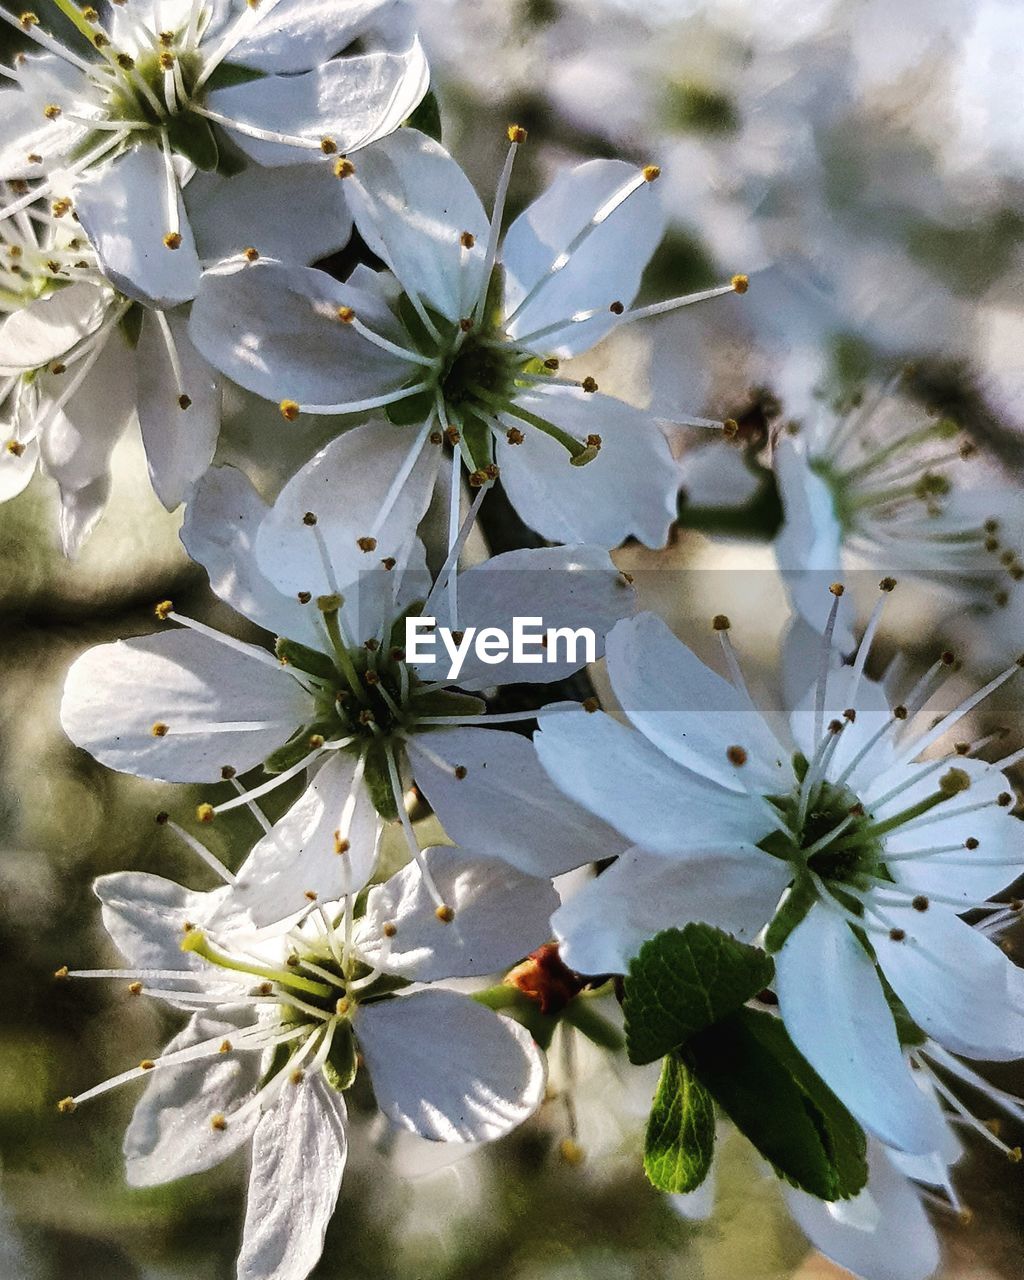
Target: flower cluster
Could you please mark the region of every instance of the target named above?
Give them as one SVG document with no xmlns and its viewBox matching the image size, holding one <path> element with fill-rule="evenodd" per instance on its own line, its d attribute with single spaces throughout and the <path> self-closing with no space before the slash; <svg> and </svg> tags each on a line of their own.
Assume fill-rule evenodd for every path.
<svg viewBox="0 0 1024 1280">
<path fill-rule="evenodd" d="M 974 1115 L 964 1089 L 1022 1120 L 1024 1108 L 969 1063 L 1024 1057 L 1024 976 L 997 942 L 1022 905 L 1004 892 L 1024 870 L 1011 771 L 1024 752 L 975 722 L 982 704 L 1017 675 L 1022 659 L 965 694 L 954 654 L 882 672 L 873 653 L 897 573 L 927 591 L 952 581 L 960 608 L 999 608 L 1023 573 L 1006 520 L 1013 488 L 963 481 L 975 446 L 945 417 L 915 418 L 897 389 L 761 431 L 601 392 L 587 353 L 627 326 L 749 289 L 748 277 L 650 302 L 643 277 L 670 217 L 657 165 L 598 158 L 564 170 L 514 219 L 505 215 L 527 129 L 514 123 L 490 212 L 439 137 L 439 114 L 410 9 L 402 0 L 121 0 L 101 11 L 55 0 L 52 14 L 0 14 L 32 44 L 5 69 L 0 130 L 0 500 L 16 497 L 38 469 L 58 484 L 62 550 L 72 557 L 105 510 L 114 442 L 137 423 L 157 498 L 184 511 L 180 541 L 218 599 L 217 626 L 160 600 L 148 634 L 84 649 L 68 669 L 59 716 L 67 738 L 112 771 L 203 789 L 199 803 L 157 817 L 220 883 L 202 892 L 141 871 L 102 876 L 94 889 L 124 968 L 59 968 L 58 980 L 119 979 L 188 1018 L 162 1051 L 58 1103 L 67 1114 L 113 1087 L 146 1081 L 123 1143 L 129 1183 L 146 1187 L 208 1168 L 245 1146 L 252 1154 L 238 1275 L 246 1280 L 304 1280 L 317 1264 L 342 1181 L 350 1134 L 346 1097 L 369 1098 L 390 1124 L 438 1144 L 499 1140 L 542 1107 L 554 1032 L 662 1069 L 646 1132 L 645 1172 L 688 1215 L 709 1207 L 717 1115 L 729 1118 L 783 1182 L 793 1215 L 817 1246 L 871 1280 L 925 1280 L 939 1264 L 925 1199 L 961 1208 L 951 1174 L 967 1126 L 1018 1162 L 1021 1152 Z M 772 537 L 794 616 L 783 646 L 783 711 L 750 692 L 725 614 L 713 618 L 724 677 L 640 606 L 635 582 L 611 557 L 628 539 L 662 549 L 676 523 Z M 313 415 L 339 422 L 333 438 L 272 493 L 216 456 L 226 388 L 276 405 L 284 434 Z M 678 425 L 717 430 L 754 487 L 725 514 L 679 502 L 686 471 L 671 448 Z M 222 814 L 247 809 L 263 833 L 236 867 L 212 849 Z M 460 649 L 457 668 L 422 659 L 409 638 L 434 630 Z M 546 629 L 529 658 L 499 643 L 522 618 Z M 860 614 L 846 584 L 866 564 L 881 596 Z M 586 664 L 604 658 L 617 716 L 602 708 Z M 580 1159 L 569 1080 L 565 1159 Z"/>
</svg>

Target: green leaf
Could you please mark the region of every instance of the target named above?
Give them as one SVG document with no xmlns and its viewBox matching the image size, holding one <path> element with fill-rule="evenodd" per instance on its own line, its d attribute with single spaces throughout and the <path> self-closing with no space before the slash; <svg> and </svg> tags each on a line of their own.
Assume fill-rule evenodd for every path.
<svg viewBox="0 0 1024 1280">
<path fill-rule="evenodd" d="M 855 1196 L 867 1182 L 866 1139 L 859 1125 L 793 1045 L 781 1021 L 771 1014 L 743 1008 L 690 1039 L 685 1051 L 691 1070 L 730 1119 L 785 1180 L 820 1199 L 831 1201 Z"/>
<path fill-rule="evenodd" d="M 709 1171 L 713 1155 L 715 1131 L 714 1107 L 710 1095 L 677 1054 L 666 1055 L 647 1126 L 644 1156 L 644 1168 L 650 1182 L 660 1191 L 675 1194 L 691 1192 L 701 1185 Z"/>
<path fill-rule="evenodd" d="M 689 1038 L 737 1009 L 771 982 L 775 970 L 771 959 L 759 950 L 740 943 L 722 931 L 703 924 L 691 923 L 680 929 L 665 930 L 644 944 L 638 956 L 631 961 L 629 973 L 625 980 L 625 1026 L 629 1060 L 638 1065 L 652 1062 L 684 1044 Z"/>
<path fill-rule="evenodd" d="M 404 123 L 406 127 L 414 128 L 438 142 L 442 142 L 442 124 L 439 105 L 436 95 L 433 91 L 428 91 L 417 107 Z"/>
<path fill-rule="evenodd" d="M 207 79 L 206 87 L 209 92 L 215 89 L 232 87 L 265 78 L 266 73 L 262 71 L 225 61 L 220 63 Z"/>
</svg>

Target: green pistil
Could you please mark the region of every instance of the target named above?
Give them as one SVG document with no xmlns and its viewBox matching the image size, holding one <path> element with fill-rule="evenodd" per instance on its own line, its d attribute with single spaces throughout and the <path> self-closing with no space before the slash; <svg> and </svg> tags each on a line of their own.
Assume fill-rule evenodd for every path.
<svg viewBox="0 0 1024 1280">
<path fill-rule="evenodd" d="M 598 448 L 580 441 L 548 420 L 527 410 L 513 401 L 506 403 L 500 403 L 480 392 L 480 398 L 497 409 L 506 412 L 541 431 L 559 443 L 569 453 L 571 464 L 578 466 L 585 465 L 594 459 L 599 452 Z"/>
<path fill-rule="evenodd" d="M 871 455 L 865 460 L 844 473 L 843 479 L 848 482 L 856 480 L 885 463 L 893 456 L 933 440 L 948 440 L 956 437 L 960 433 L 957 424 L 949 420 L 943 420 L 922 427 L 897 438 Z"/>
<path fill-rule="evenodd" d="M 278 970 L 249 961 L 244 962 L 237 960 L 213 946 L 202 930 L 192 929 L 185 934 L 181 943 L 182 951 L 197 954 L 210 963 L 220 968 L 267 980 L 281 986 L 322 998 L 334 996 L 334 988 L 325 983 L 306 978 L 287 969 Z"/>
</svg>

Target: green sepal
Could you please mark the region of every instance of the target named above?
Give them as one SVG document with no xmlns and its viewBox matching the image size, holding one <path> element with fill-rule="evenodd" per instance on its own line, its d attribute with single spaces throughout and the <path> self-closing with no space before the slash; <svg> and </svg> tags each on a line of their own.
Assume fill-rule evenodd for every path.
<svg viewBox="0 0 1024 1280">
<path fill-rule="evenodd" d="M 467 413 L 463 421 L 461 434 L 476 470 L 483 470 L 493 464 L 493 435 L 491 429 L 473 413 Z"/>
<path fill-rule="evenodd" d="M 209 91 L 242 85 L 265 77 L 267 73 L 256 69 L 224 61 L 212 72 L 206 81 L 204 87 Z"/>
<path fill-rule="evenodd" d="M 691 1038 L 684 1053 L 690 1068 L 724 1112 L 787 1182 L 827 1202 L 854 1196 L 867 1184 L 866 1136 L 853 1117 L 795 1048 L 781 1020 L 771 1014 L 743 1008 Z"/>
<path fill-rule="evenodd" d="M 264 771 L 270 774 L 280 774 L 296 764 L 313 750 L 309 740 L 315 734 L 325 738 L 333 736 L 338 730 L 338 721 L 319 721 L 300 727 L 284 745 L 270 754 L 263 762 Z"/>
<path fill-rule="evenodd" d="M 174 151 L 188 159 L 199 169 L 207 172 L 216 170 L 219 159 L 219 149 L 216 137 L 209 121 L 192 113 L 183 113 L 169 118 L 166 125 L 168 139 Z"/>
<path fill-rule="evenodd" d="M 406 620 L 411 616 L 416 617 L 421 616 L 425 604 L 425 600 L 418 600 L 410 603 L 394 620 L 392 624 L 388 643 L 390 648 L 405 649 L 405 634 Z"/>
<path fill-rule="evenodd" d="M 701 923 L 689 923 L 682 929 L 667 929 L 645 943 L 631 963 L 624 984 L 625 1028 L 629 1060 L 637 1065 L 653 1062 L 687 1042 L 691 1037 L 738 1008 L 769 985 L 774 975 L 774 962 L 759 949 L 742 944 L 720 930 Z"/>
<path fill-rule="evenodd" d="M 299 642 L 291 640 L 286 637 L 279 637 L 275 643 L 275 654 L 284 663 L 319 679 L 333 684 L 338 681 L 339 675 L 337 668 L 330 657 Z"/>
<path fill-rule="evenodd" d="M 387 821 L 394 821 L 398 819 L 398 812 L 391 784 L 387 760 L 388 754 L 387 745 L 379 740 L 373 739 L 366 748 L 363 781 L 368 790 L 373 804 L 380 817 Z"/>
<path fill-rule="evenodd" d="M 770 954 L 776 954 L 784 945 L 794 930 L 803 920 L 818 900 L 818 895 L 813 880 L 806 873 L 798 873 L 791 886 L 787 895 L 767 928 L 764 938 L 764 948 Z"/>
<path fill-rule="evenodd" d="M 290 1045 L 282 1043 L 275 1046 L 269 1064 L 260 1081 L 260 1089 L 271 1079 L 285 1068 L 292 1054 L 292 1049 Z"/>
<path fill-rule="evenodd" d="M 134 350 L 137 346 L 140 339 L 145 312 L 143 307 L 137 302 L 132 302 L 120 318 L 117 325 L 129 347 Z"/>
<path fill-rule="evenodd" d="M 900 1045 L 906 1049 L 920 1047 L 927 1042 L 928 1037 L 912 1017 L 879 968 L 878 974 L 885 996 L 894 1020 Z"/>
<path fill-rule="evenodd" d="M 446 690 L 435 690 L 418 695 L 414 693 L 409 702 L 410 713 L 416 717 L 451 716 L 468 716 L 479 715 L 485 712 L 486 706 L 484 701 L 469 694 L 453 692 Z M 423 726 L 424 730 L 428 730 L 433 726 Z"/>
<path fill-rule="evenodd" d="M 442 120 L 438 101 L 435 92 L 429 90 L 414 111 L 404 122 L 404 126 L 418 130 L 438 142 L 442 142 Z"/>
<path fill-rule="evenodd" d="M 355 1039 L 350 1022 L 339 1021 L 336 1025 L 331 1047 L 323 1067 L 324 1074 L 330 1086 L 338 1092 L 343 1092 L 351 1086 L 355 1079 L 358 1067 Z"/>
<path fill-rule="evenodd" d="M 410 980 L 393 974 L 382 974 L 373 982 L 359 991 L 359 1004 L 366 1004 L 387 998 L 411 985 Z"/>
<path fill-rule="evenodd" d="M 710 1169 L 714 1150 L 715 1128 L 714 1106 L 710 1095 L 677 1053 L 664 1057 L 661 1074 L 647 1124 L 644 1154 L 644 1171 L 654 1187 L 666 1193 L 681 1194 L 693 1191 L 703 1183 Z"/>
<path fill-rule="evenodd" d="M 222 136 L 218 149 L 217 174 L 224 177 L 232 177 L 237 176 L 246 170 L 248 166 L 247 158 L 240 150 L 234 147 Z"/>
<path fill-rule="evenodd" d="M 436 400 L 435 393 L 431 388 L 410 396 L 405 397 L 386 406 L 386 416 L 393 425 L 399 426 L 422 425 L 434 411 Z"/>
</svg>

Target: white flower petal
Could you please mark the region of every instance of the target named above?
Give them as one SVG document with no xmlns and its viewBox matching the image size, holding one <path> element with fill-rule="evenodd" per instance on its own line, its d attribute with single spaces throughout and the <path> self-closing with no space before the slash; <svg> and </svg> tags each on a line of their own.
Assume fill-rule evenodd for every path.
<svg viewBox="0 0 1024 1280">
<path fill-rule="evenodd" d="M 232 1154 L 251 1137 L 260 1113 L 257 1108 L 250 1109 L 247 1116 L 233 1122 L 231 1114 L 256 1092 L 260 1079 L 260 1052 L 216 1053 L 208 1058 L 152 1071 L 123 1140 L 128 1185 L 140 1187 L 157 1185 L 213 1167 Z M 250 1010 L 219 1012 L 214 1016 L 195 1015 L 185 1028 L 167 1044 L 165 1052 L 170 1053 L 219 1036 L 228 1039 L 253 1022 Z M 210 1120 L 216 1115 L 224 1115 L 228 1124 L 215 1130 Z"/>
<path fill-rule="evenodd" d="M 516 663 L 511 655 L 500 663 L 485 663 L 472 649 L 456 680 L 461 688 L 478 690 L 509 682 L 545 683 L 565 679 L 586 664 L 586 646 L 559 640 L 555 646 L 540 647 L 540 638 L 548 628 L 590 629 L 594 634 L 596 659 L 604 654 L 604 636 L 615 623 L 633 612 L 636 598 L 606 552 L 596 547 L 570 546 L 511 551 L 491 558 L 461 574 L 458 580 L 458 617 L 453 620 L 446 615 L 443 602 L 438 600 L 439 624 L 466 629 L 496 627 L 512 637 L 515 618 L 532 619 L 530 652 L 536 662 Z M 423 679 L 442 679 L 447 675 L 450 659 L 441 641 L 436 642 L 437 661 L 419 666 Z"/>
<path fill-rule="evenodd" d="M 806 454 L 795 442 L 783 436 L 774 450 L 773 463 L 786 518 L 774 542 L 776 558 L 795 608 L 819 633 L 824 629 L 833 600 L 828 591 L 831 582 L 842 577 L 843 533 L 830 489 L 824 479 L 810 467 Z M 841 608 L 834 639 L 842 649 L 848 648 L 854 639 L 852 629 Z"/>
<path fill-rule="evenodd" d="M 154 306 L 172 306 L 191 300 L 199 285 L 201 268 L 180 191 L 175 187 L 176 212 L 173 223 L 168 205 L 166 163 L 157 145 L 139 144 L 111 163 L 100 165 L 78 189 L 74 207 L 95 248 L 105 275 L 124 295 Z M 178 249 L 169 249 L 163 238 L 175 230 L 182 237 Z"/>
<path fill-rule="evenodd" d="M 919 1155 L 942 1148 L 946 1128 L 938 1107 L 917 1088 L 908 1062 L 899 1045 L 894 1021 L 874 966 L 845 920 L 817 905 L 797 927 L 776 957 L 776 985 L 782 1017 L 796 1047 L 867 1130 L 895 1148 Z"/>
<path fill-rule="evenodd" d="M 206 471 L 212 461 L 220 425 L 220 389 L 214 373 L 190 343 L 184 316 L 179 313 L 165 314 L 183 377 L 179 386 L 165 337 L 154 315 L 145 316 L 137 350 L 138 415 L 151 479 L 156 495 L 169 511 L 185 500 L 191 485 Z M 190 402 L 184 410 L 179 400 L 184 394 Z"/>
<path fill-rule="evenodd" d="M 627 717 L 644 736 L 674 761 L 730 789 L 746 792 L 745 783 L 765 792 L 785 790 L 790 776 L 783 749 L 761 714 L 744 694 L 706 665 L 675 636 L 663 620 L 650 612 L 619 623 L 607 638 L 608 670 L 614 692 Z M 742 779 L 725 754 L 731 746 L 740 746 L 748 753 Z"/>
<path fill-rule="evenodd" d="M 98 329 L 109 312 L 111 296 L 108 290 L 90 283 L 79 282 L 71 284 L 8 314 L 0 324 L 0 372 L 8 373 L 34 370 L 66 354 L 75 345 Z"/>
<path fill-rule="evenodd" d="M 886 853 L 901 856 L 886 864 L 899 885 L 915 892 L 962 899 L 965 911 L 969 905 L 984 901 L 1015 881 L 1024 869 L 1020 824 L 1008 807 L 997 804 L 997 796 L 1009 790 L 1006 776 L 983 761 L 964 757 L 951 762 L 953 767 L 970 777 L 970 789 L 951 797 L 928 813 L 933 820 L 918 830 L 896 829 L 885 838 Z M 935 793 L 947 765 L 912 784 L 873 814 L 882 820 L 912 806 Z M 890 769 L 880 774 L 862 796 L 870 810 L 873 796 L 887 793 L 903 781 L 921 773 L 926 764 L 916 763 Z M 943 809 L 955 810 L 988 800 L 990 807 L 960 816 L 943 817 Z M 928 848 L 954 848 L 949 854 L 928 856 Z M 922 851 L 922 857 L 902 860 L 915 851 Z M 967 840 L 978 843 L 968 849 Z"/>
<path fill-rule="evenodd" d="M 231 61 L 236 64 L 270 73 L 292 73 L 307 70 L 325 61 L 368 33 L 372 33 L 375 24 L 390 10 L 395 9 L 395 0 L 284 0 L 274 7 L 273 22 L 260 23 L 232 49 Z"/>
<path fill-rule="evenodd" d="M 209 109 L 239 124 L 317 141 L 329 136 L 342 154 L 360 149 L 394 131 L 412 112 L 425 93 L 429 79 L 425 58 L 417 40 L 404 52 L 377 51 L 329 61 L 304 73 L 275 75 L 212 91 L 207 98 Z M 233 141 L 254 160 L 268 166 L 331 162 L 319 152 L 256 138 L 226 126 Z"/>
<path fill-rule="evenodd" d="M 400 573 L 419 546 L 415 533 L 431 498 L 441 450 L 426 442 L 399 492 L 393 492 L 393 484 L 416 441 L 416 432 L 381 421 L 355 428 L 332 441 L 287 483 L 258 531 L 255 556 L 262 571 L 282 592 L 310 591 L 315 597 L 360 585 L 351 603 L 361 605 L 365 593 L 366 618 L 360 618 L 357 640 L 367 639 L 375 630 L 367 630 L 372 613 L 370 596 L 384 588 L 390 593 L 397 588 L 391 573 Z M 330 574 L 317 548 L 321 539 L 330 565 Z M 372 537 L 376 544 L 364 551 L 358 540 Z M 397 562 L 392 572 L 380 566 L 387 557 Z M 316 517 L 315 528 L 304 521 L 308 512 Z M 384 506 L 390 494 L 390 509 Z"/>
<path fill-rule="evenodd" d="M 562 957 L 571 968 L 587 974 L 624 973 L 646 939 L 667 928 L 680 928 L 694 920 L 715 926 L 750 944 L 770 918 L 790 876 L 782 863 L 764 854 L 736 855 L 714 853 L 684 861 L 656 856 L 633 848 L 575 893 L 554 914 L 551 927 L 562 944 Z"/>
<path fill-rule="evenodd" d="M 1010 986 L 1017 968 L 996 943 L 953 914 L 952 910 L 933 904 L 924 913 L 908 906 L 880 906 L 886 921 L 905 932 L 905 940 L 900 943 L 881 933 L 871 939 L 886 977 L 912 1017 L 922 1029 L 949 1050 L 985 1060 L 1006 1060 L 1024 1056 L 1024 1009 L 1015 1003 Z"/>
<path fill-rule="evenodd" d="M 277 668 L 190 630 L 177 630 L 91 648 L 78 658 L 68 672 L 61 709 L 61 722 L 70 739 L 109 767 L 140 776 L 168 781 L 215 782 L 226 765 L 244 773 L 286 742 L 297 728 L 312 717 L 312 699 L 284 668 Z M 154 723 L 168 726 L 163 737 L 153 734 Z M 249 645 L 253 655 L 263 652 Z"/>
<path fill-rule="evenodd" d="M 656 191 L 646 182 L 591 232 L 563 267 L 543 285 L 537 287 L 578 236 L 618 192 L 638 178 L 638 168 L 621 160 L 597 159 L 560 174 L 549 188 L 512 223 L 503 242 L 502 259 L 506 272 L 506 313 L 510 314 L 532 290 L 534 295 L 508 326 L 515 338 L 569 319 L 576 313 L 597 309 L 600 314 L 589 321 L 568 325 L 538 344 L 546 352 L 567 358 L 591 347 L 617 324 L 617 317 L 608 309 L 615 301 L 628 307 L 637 293 L 644 268 L 664 233 L 666 216 Z"/>
<path fill-rule="evenodd" d="M 90 536 L 104 512 L 109 498 L 111 484 L 109 475 L 105 474 L 77 489 L 61 489 L 58 523 L 59 539 L 63 555 L 70 560 L 75 558 L 84 543 Z"/>
<path fill-rule="evenodd" d="M 543 1059 L 524 1027 L 453 991 L 432 989 L 359 1008 L 354 1026 L 380 1108 L 394 1124 L 436 1141 L 489 1141 L 503 1136 L 529 1117 L 542 1100 L 546 1076 Z"/>
<path fill-rule="evenodd" d="M 402 128 L 356 159 L 356 175 L 346 180 L 350 184 L 349 199 L 357 227 L 371 249 L 392 269 L 405 288 L 452 322 L 470 314 L 482 285 L 483 262 L 489 222 L 478 196 L 462 170 L 440 144 L 415 130 Z M 475 248 L 466 251 L 459 242 L 463 232 L 468 232 L 477 239 Z"/>
<path fill-rule="evenodd" d="M 204 274 L 190 317 L 189 332 L 194 345 L 210 363 L 245 388 L 275 403 L 288 399 L 304 404 L 330 405 L 377 396 L 401 386 L 416 370 L 409 362 L 387 354 L 362 338 L 353 326 L 338 322 L 338 307 L 351 306 L 364 323 L 391 340 L 402 341 L 402 332 L 387 306 L 383 292 L 368 289 L 375 277 L 363 272 L 360 288 L 335 282 L 326 272 L 262 260 L 252 263 L 231 263 Z"/>
<path fill-rule="evenodd" d="M 677 765 L 634 730 L 621 725 L 603 712 L 567 711 L 545 716 L 534 742 L 541 762 L 554 782 L 569 796 L 621 831 L 629 841 L 658 854 L 677 856 L 744 850 L 762 856 L 752 847 L 770 831 L 770 821 L 748 798 L 715 785 Z"/>
<path fill-rule="evenodd" d="M 230 177 L 197 171 L 183 192 L 200 258 L 209 261 L 231 257 L 252 246 L 264 257 L 303 267 L 344 247 L 351 237 L 352 219 L 345 197 L 345 187 L 327 165 L 300 165 L 266 168 L 251 164 L 241 173 Z"/>
<path fill-rule="evenodd" d="M 305 1280 L 320 1259 L 326 1229 L 336 1204 L 347 1158 L 347 1113 L 344 1098 L 330 1087 L 319 1072 L 296 1085 L 287 1082 L 272 1107 L 264 1113 L 253 1136 L 252 1159 L 242 1244 L 237 1266 L 238 1280 Z"/>
<path fill-rule="evenodd" d="M 569 452 L 552 437 L 507 412 L 499 415 L 504 427 L 522 429 L 525 439 L 517 446 L 498 438 L 495 456 L 509 497 L 524 522 L 548 540 L 570 543 L 588 543 L 613 549 L 632 534 L 649 547 L 663 547 L 676 512 L 678 473 L 659 423 L 652 415 L 608 396 L 567 387 L 551 387 L 516 395 L 516 403 L 584 443 L 590 434 L 600 435 L 603 444 L 597 456 L 583 467 L 571 466 Z"/>
<path fill-rule="evenodd" d="M 234 610 L 277 636 L 285 636 L 316 648 L 325 642 L 310 607 L 301 605 L 295 596 L 285 596 L 264 577 L 256 563 L 254 546 L 257 530 L 270 509 L 243 472 L 231 466 L 210 468 L 196 485 L 186 511 L 180 537 L 190 557 L 207 569 L 212 590 Z"/>
<path fill-rule="evenodd" d="M 550 881 L 525 875 L 502 861 L 478 856 L 456 847 L 437 846 L 423 850 L 423 858 L 443 902 L 454 910 L 454 920 L 446 924 L 439 920 L 418 863 L 410 863 L 384 883 L 371 889 L 359 941 L 360 949 L 371 964 L 418 982 L 486 975 L 507 967 L 549 939 L 551 914 L 559 903 Z M 381 934 L 384 925 L 394 925 L 397 931 L 388 939 Z"/>
<path fill-rule="evenodd" d="M 360 892 L 373 872 L 381 823 L 363 783 L 354 786 L 356 758 L 336 750 L 322 766 L 302 796 L 255 846 L 240 869 L 228 902 L 250 913 L 257 926 L 270 925 L 308 906 L 310 892 L 323 902 L 336 901 L 346 894 Z M 337 853 L 336 841 L 348 838 L 348 851 Z M 343 821 L 351 794 L 355 798 L 346 826 Z"/>
<path fill-rule="evenodd" d="M 530 740 L 516 733 L 482 728 L 456 728 L 418 735 L 411 740 L 411 762 L 414 779 L 423 791 L 449 837 L 458 844 L 504 860 L 528 874 L 549 877 L 621 851 L 623 842 L 614 831 L 575 803 L 565 798 L 546 776 Z M 444 770 L 415 746 L 419 741 L 428 752 L 449 764 Z M 466 770 L 464 777 L 454 776 L 459 767 Z"/>
<path fill-rule="evenodd" d="M 873 1141 L 869 1143 L 869 1180 L 866 1188 L 853 1201 L 826 1202 L 783 1184 L 783 1190 L 790 1212 L 813 1245 L 834 1262 L 865 1280 L 929 1280 L 940 1264 L 939 1242 L 916 1188 L 894 1165 L 882 1144 Z"/>
<path fill-rule="evenodd" d="M 23 73 L 24 89 L 13 88 L 0 90 L 0 170 L 7 181 L 39 178 L 43 171 L 41 164 L 29 160 L 29 155 L 40 155 L 45 160 L 49 157 L 68 154 L 87 133 L 84 127 L 61 116 L 51 121 L 44 114 L 44 109 L 57 94 L 45 97 L 37 90 L 43 86 L 32 84 L 32 78 L 38 75 L 37 67 L 44 59 L 33 59 L 32 77 Z M 70 106 L 70 95 L 61 95 Z"/>
<path fill-rule="evenodd" d="M 193 891 L 165 878 L 143 872 L 120 872 L 99 877 L 92 888 L 102 905 L 102 919 L 108 934 L 131 967 L 142 969 L 180 969 L 184 977 L 191 971 L 211 974 L 208 964 L 195 954 L 181 950 L 185 922 L 201 927 L 215 915 L 224 912 L 226 889 L 203 892 Z"/>
</svg>

